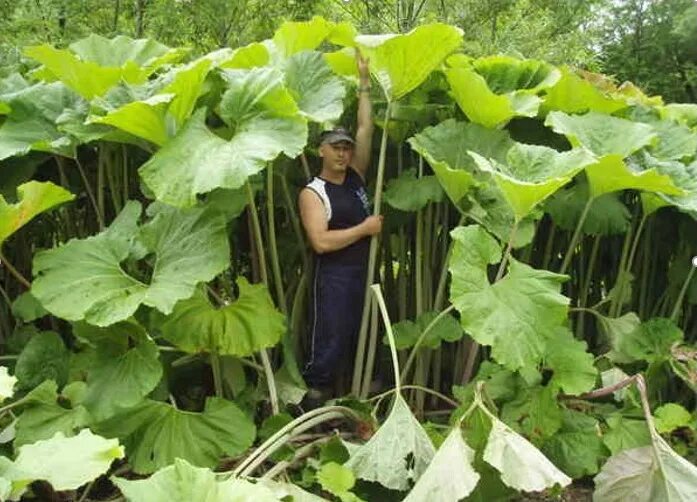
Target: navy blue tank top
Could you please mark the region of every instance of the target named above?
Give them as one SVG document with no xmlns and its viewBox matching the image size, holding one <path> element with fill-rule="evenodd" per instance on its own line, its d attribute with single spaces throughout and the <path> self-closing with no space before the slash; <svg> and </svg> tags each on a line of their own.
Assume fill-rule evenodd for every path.
<svg viewBox="0 0 697 502">
<path fill-rule="evenodd" d="M 345 229 L 360 224 L 370 213 L 370 207 L 367 192 L 362 177 L 352 168 L 348 168 L 343 184 L 336 184 L 315 176 L 306 186 L 317 194 L 323 202 L 328 222 L 328 230 L 334 230 Z M 370 237 L 365 237 L 340 250 L 322 254 L 315 257 L 325 264 L 331 264 L 357 266 L 367 266 L 370 241 Z"/>
</svg>

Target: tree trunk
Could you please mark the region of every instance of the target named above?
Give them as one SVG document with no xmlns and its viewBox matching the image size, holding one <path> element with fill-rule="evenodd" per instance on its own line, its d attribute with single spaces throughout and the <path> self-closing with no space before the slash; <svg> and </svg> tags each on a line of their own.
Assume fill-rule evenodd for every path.
<svg viewBox="0 0 697 502">
<path fill-rule="evenodd" d="M 120 13 L 120 0 L 115 0 L 114 11 L 113 23 L 112 28 L 112 32 L 116 33 L 118 29 L 118 24 Z"/>
<path fill-rule="evenodd" d="M 142 38 L 144 30 L 144 21 L 146 5 L 148 0 L 135 0 L 135 38 Z"/>
</svg>

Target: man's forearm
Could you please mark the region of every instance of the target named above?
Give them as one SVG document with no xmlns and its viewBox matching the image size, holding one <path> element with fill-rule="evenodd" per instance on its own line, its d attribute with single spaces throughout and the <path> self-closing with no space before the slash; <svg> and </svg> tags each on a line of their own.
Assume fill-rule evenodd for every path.
<svg viewBox="0 0 697 502">
<path fill-rule="evenodd" d="M 336 230 L 325 230 L 314 238 L 311 243 L 314 250 L 319 254 L 340 250 L 352 244 L 366 236 L 366 232 L 361 224 L 344 229 Z"/>
</svg>

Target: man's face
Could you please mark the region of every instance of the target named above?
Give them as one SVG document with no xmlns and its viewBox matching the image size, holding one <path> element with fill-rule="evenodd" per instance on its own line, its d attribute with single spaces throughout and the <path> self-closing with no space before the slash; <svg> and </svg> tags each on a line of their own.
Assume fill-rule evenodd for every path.
<svg viewBox="0 0 697 502">
<path fill-rule="evenodd" d="M 344 172 L 349 165 L 352 159 L 353 147 L 349 142 L 342 141 L 333 144 L 327 143 L 320 146 L 319 152 L 321 157 L 322 157 L 323 167 L 338 172 Z"/>
</svg>

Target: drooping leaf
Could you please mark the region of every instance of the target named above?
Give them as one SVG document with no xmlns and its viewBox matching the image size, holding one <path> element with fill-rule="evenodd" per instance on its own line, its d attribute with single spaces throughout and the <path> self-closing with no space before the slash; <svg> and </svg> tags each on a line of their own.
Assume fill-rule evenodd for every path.
<svg viewBox="0 0 697 502">
<path fill-rule="evenodd" d="M 456 205 L 475 182 L 473 175 L 476 165 L 468 151 L 472 151 L 486 158 L 494 159 L 502 163 L 505 162 L 505 154 L 514 144 L 507 132 L 503 131 L 487 129 L 478 125 L 461 122 L 449 119 L 433 127 L 427 128 L 408 140 L 411 146 L 429 162 L 445 191 Z"/>
<path fill-rule="evenodd" d="M 554 371 L 550 385 L 560 389 L 566 394 L 575 395 L 587 392 L 594 388 L 598 373 L 594 365 L 594 356 L 587 351 L 587 345 L 585 341 L 575 339 L 572 332 L 566 327 L 561 326 L 549 332 L 546 342 L 546 350 L 544 366 Z"/>
<path fill-rule="evenodd" d="M 413 415 L 403 398 L 398 394 L 395 399 L 394 405 L 387 419 L 369 441 L 355 450 L 346 464 L 360 479 L 375 481 L 388 488 L 396 490 L 406 490 L 423 474 L 435 453 L 434 447 L 423 428 Z"/>
<path fill-rule="evenodd" d="M 133 480 L 116 477 L 111 478 L 128 500 L 134 502 L 186 502 L 194 500 L 199 500 L 209 502 L 245 502 L 249 500 L 264 502 L 277 502 L 278 500 L 270 490 L 258 484 L 253 484 L 245 480 L 232 478 L 225 481 L 217 481 L 215 473 L 209 469 L 195 467 L 185 460 L 178 457 L 174 464 L 159 470 L 147 479 Z"/>
<path fill-rule="evenodd" d="M 600 464 L 606 455 L 606 451 L 601 440 L 598 422 L 593 418 L 581 412 L 568 409 L 563 411 L 563 427 L 544 443 L 542 451 L 549 459 L 565 473 L 573 478 L 580 478 L 586 475 L 592 475 L 598 472 Z"/>
<path fill-rule="evenodd" d="M 479 481 L 480 475 L 473 469 L 474 451 L 463 441 L 461 428 L 457 426 L 449 434 L 434 456 L 431 462 L 412 490 L 404 500 L 410 502 L 417 502 L 427 500 L 435 502 L 456 502 L 466 497 L 472 492 Z"/>
<path fill-rule="evenodd" d="M 539 491 L 558 485 L 562 487 L 567 486 L 572 480 L 558 469 L 536 448 L 524 438 L 516 433 L 502 422 L 492 417 L 492 427 L 484 453 L 484 460 L 500 472 L 502 481 L 508 486 L 517 490 L 532 492 Z"/>
<path fill-rule="evenodd" d="M 527 216 L 539 204 L 572 179 L 575 175 L 595 161 L 595 157 L 586 150 L 582 148 L 560 153 L 548 147 L 517 143 L 507 151 L 505 163 L 500 163 L 493 159 L 489 160 L 473 152 L 471 154 L 480 169 L 491 174 L 513 210 L 517 222 Z"/>
<path fill-rule="evenodd" d="M 332 122 L 339 119 L 343 111 L 343 102 L 345 91 L 343 83 L 332 71 L 320 52 L 311 51 L 305 51 L 293 55 L 284 62 L 285 81 L 289 91 L 297 103 L 298 107 L 304 116 L 315 122 Z"/>
<path fill-rule="evenodd" d="M 555 85 L 547 90 L 541 107 L 542 111 L 556 110 L 568 113 L 584 113 L 590 111 L 611 114 L 628 106 L 626 100 L 610 95 L 594 85 L 591 81 L 583 77 L 583 73 L 577 74 L 567 67 L 560 67 L 561 77 Z"/>
<path fill-rule="evenodd" d="M 165 338 L 183 350 L 192 353 L 203 352 L 213 352 L 224 355 L 248 356 L 263 349 L 276 345 L 285 331 L 285 318 L 275 307 L 265 286 L 261 285 L 251 285 L 242 277 L 238 279 L 239 295 L 238 300 L 216 310 L 202 294 L 197 294 L 192 298 L 177 304 L 174 311 L 161 328 Z"/>
<path fill-rule="evenodd" d="M 123 458 L 124 454 L 123 449 L 116 440 L 104 438 L 94 434 L 89 429 L 83 429 L 77 436 L 66 437 L 58 431 L 52 438 L 20 447 L 18 455 L 14 463 L 12 480 L 46 480 L 58 491 L 76 489 L 106 472 L 114 460 Z"/>
<path fill-rule="evenodd" d="M 8 204 L 0 194 L 0 245 L 11 235 L 39 214 L 48 210 L 60 204 L 73 200 L 75 196 L 66 190 L 49 182 L 31 181 L 17 187 L 18 200 L 17 204 Z"/>
<path fill-rule="evenodd" d="M 164 313 L 169 313 L 178 300 L 190 297 L 198 283 L 211 279 L 228 266 L 229 252 L 225 222 L 221 215 L 200 209 L 179 210 L 172 208 L 163 209 L 154 219 L 139 229 L 135 226 L 142 209 L 137 202 L 129 202 L 119 216 L 107 230 L 95 236 L 80 240 L 74 239 L 55 249 L 38 253 L 34 260 L 35 281 L 31 292 L 47 310 L 64 319 L 74 321 L 85 320 L 98 326 L 106 326 L 126 319 L 132 315 L 140 304 L 152 306 Z M 149 285 L 126 274 L 120 265 L 130 254 L 135 236 L 147 251 L 155 254 L 154 271 Z"/>
<path fill-rule="evenodd" d="M 420 26 L 405 34 L 371 35 L 359 35 L 355 40 L 362 54 L 370 60 L 370 68 L 389 100 L 396 101 L 420 85 L 440 63 L 462 43 L 462 30 L 453 26 L 437 23 Z"/>
<path fill-rule="evenodd" d="M 299 116 L 297 106 L 290 93 L 284 86 L 282 72 L 272 68 L 256 68 L 249 70 L 227 70 L 223 73 L 228 86 L 220 105 L 220 115 L 235 132 L 229 142 L 212 133 L 205 125 L 205 109 L 198 110 L 174 137 L 147 162 L 139 170 L 142 179 L 162 202 L 181 207 L 192 206 L 197 202 L 197 194 L 207 193 L 217 188 L 237 188 L 243 186 L 250 176 L 263 170 L 267 162 L 273 160 L 282 152 L 293 158 L 300 153 L 307 140 L 307 124 L 305 119 Z"/>
<path fill-rule="evenodd" d="M 89 413 L 81 403 L 79 395 L 85 388 L 84 382 L 74 382 L 65 387 L 61 395 L 57 394 L 57 384 L 51 380 L 47 380 L 28 394 L 27 404 L 17 422 L 16 427 L 15 447 L 51 438 L 58 432 L 67 437 L 74 436 L 77 432 L 90 424 L 92 419 Z"/>
<path fill-rule="evenodd" d="M 14 388 L 17 382 L 17 377 L 9 375 L 8 368 L 4 366 L 0 366 L 0 403 L 9 398 L 13 396 L 14 392 Z"/>
<path fill-rule="evenodd" d="M 26 389 L 34 388 L 46 380 L 54 380 L 60 385 L 64 385 L 68 378 L 69 352 L 60 336 L 54 332 L 40 332 L 31 338 L 20 354 L 15 367 L 15 375 L 18 379 L 21 388 Z"/>
<path fill-rule="evenodd" d="M 108 437 L 119 437 L 126 448 L 129 460 L 135 472 L 144 474 L 153 472 L 174 463 L 175 459 L 180 458 L 198 466 L 207 467 L 215 467 L 223 454 L 234 456 L 246 450 L 255 439 L 255 425 L 233 402 L 214 397 L 207 400 L 204 411 L 200 413 L 182 411 L 162 402 L 146 401 L 142 404 L 113 417 L 98 425 L 97 430 Z"/>
<path fill-rule="evenodd" d="M 690 428 L 694 428 L 695 421 L 689 411 L 682 406 L 676 403 L 668 403 L 655 409 L 654 416 L 656 429 L 660 433 L 670 433 L 677 429 L 684 427 Z"/>
<path fill-rule="evenodd" d="M 629 500 L 640 502 L 667 501 L 672 502 L 687 502 L 697 499 L 697 467 L 674 452 L 660 436 L 654 434 L 652 438 L 652 446 L 630 449 L 617 454 L 610 458 L 601 471 L 594 479 L 596 488 L 593 497 L 593 501 L 622 502 Z"/>
<path fill-rule="evenodd" d="M 385 200 L 390 206 L 403 211 L 417 211 L 423 208 L 430 202 L 440 202 L 443 200 L 444 192 L 435 176 L 425 176 L 417 178 L 415 169 L 407 169 L 399 176 L 390 180 L 384 193 Z"/>
<path fill-rule="evenodd" d="M 496 361 L 510 369 L 534 366 L 539 362 L 545 351 L 545 338 L 543 334 L 558 327 L 565 318 L 569 299 L 558 292 L 566 277 L 546 271 L 534 269 L 511 258 L 508 273 L 498 282 L 490 284 L 487 273 L 487 266 L 501 261 L 501 247 L 481 226 L 473 225 L 466 227 L 459 227 L 450 233 L 455 243 L 449 266 L 452 277 L 450 293 L 451 301 L 461 315 L 461 326 L 479 343 L 492 346 L 492 356 Z"/>
<path fill-rule="evenodd" d="M 166 122 L 166 110 L 170 102 L 174 98 L 174 94 L 159 94 L 143 100 L 128 103 L 110 112 L 104 116 L 91 118 L 89 123 L 110 125 L 135 136 L 142 138 L 159 146 L 165 145 L 169 138 L 169 134 Z"/>
</svg>

